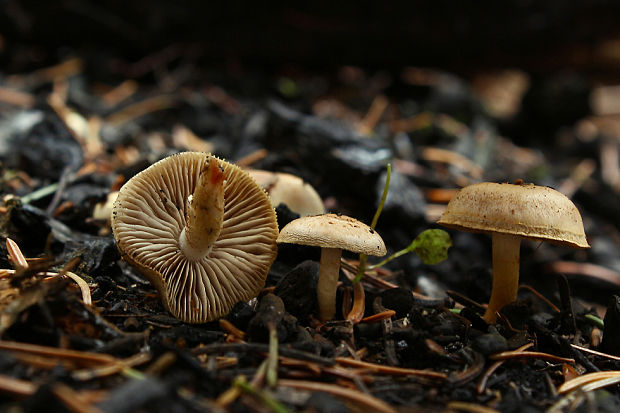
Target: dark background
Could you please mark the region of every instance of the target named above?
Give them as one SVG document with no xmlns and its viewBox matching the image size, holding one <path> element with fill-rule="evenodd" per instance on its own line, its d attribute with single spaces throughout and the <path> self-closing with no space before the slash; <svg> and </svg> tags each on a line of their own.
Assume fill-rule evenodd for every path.
<svg viewBox="0 0 620 413">
<path fill-rule="evenodd" d="M 257 3 L 234 1 L 224 3 L 187 0 L 174 2 L 158 0 L 148 2 L 76 0 L 54 1 L 0 1 L 0 32 L 6 39 L 7 47 L 14 48 L 26 44 L 39 46 L 39 54 L 9 61 L 5 57 L 14 54 L 6 48 L 0 58 L 9 70 L 21 70 L 20 65 L 38 60 L 57 59 L 53 55 L 69 48 L 92 53 L 107 51 L 133 60 L 169 45 L 179 43 L 196 46 L 193 50 L 207 62 L 229 63 L 236 60 L 266 66 L 285 63 L 296 63 L 314 67 L 325 67 L 342 64 L 386 67 L 416 64 L 438 66 L 456 72 L 472 70 L 478 67 L 515 66 L 531 71 L 547 71 L 572 67 L 584 70 L 599 70 L 615 57 L 606 55 L 604 40 L 620 34 L 617 22 L 620 9 L 620 3 L 606 0 L 546 1 L 527 1 L 523 0 L 459 2 L 449 1 L 371 2 L 271 2 Z"/>
</svg>

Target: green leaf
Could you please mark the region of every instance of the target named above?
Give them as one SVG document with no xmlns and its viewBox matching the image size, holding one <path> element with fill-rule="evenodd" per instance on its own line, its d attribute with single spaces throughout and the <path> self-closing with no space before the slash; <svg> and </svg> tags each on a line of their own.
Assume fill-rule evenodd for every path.
<svg viewBox="0 0 620 413">
<path fill-rule="evenodd" d="M 423 263 L 430 265 L 436 264 L 446 259 L 448 250 L 453 245 L 449 235 L 446 231 L 439 229 L 428 229 L 419 234 L 413 241 L 408 248 L 408 249 L 413 251 L 422 259 Z"/>
</svg>

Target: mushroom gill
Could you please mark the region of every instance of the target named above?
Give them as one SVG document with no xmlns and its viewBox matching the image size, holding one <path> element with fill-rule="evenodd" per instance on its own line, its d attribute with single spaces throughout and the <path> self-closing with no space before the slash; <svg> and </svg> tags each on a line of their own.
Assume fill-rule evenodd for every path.
<svg viewBox="0 0 620 413">
<path fill-rule="evenodd" d="M 160 292 L 164 305 L 176 318 L 193 323 L 205 322 L 224 316 L 236 302 L 256 296 L 262 287 L 277 250 L 276 241 L 278 233 L 275 213 L 266 194 L 247 173 L 234 165 L 204 153 L 186 152 L 163 159 L 135 176 L 122 187 L 115 204 L 113 215 L 113 229 L 116 242 L 125 259 L 148 278 Z M 209 245 L 208 236 L 199 247 L 191 248 L 189 253 L 183 251 L 183 233 L 194 205 L 200 205 L 200 195 L 195 191 L 201 180 L 201 171 L 207 187 L 218 189 L 219 181 L 223 190 L 223 212 L 219 234 Z M 207 204 L 217 205 L 217 195 L 211 198 L 206 194 Z M 206 227 L 217 221 L 217 216 L 205 218 Z M 215 168 L 221 171 L 223 180 Z"/>
</svg>

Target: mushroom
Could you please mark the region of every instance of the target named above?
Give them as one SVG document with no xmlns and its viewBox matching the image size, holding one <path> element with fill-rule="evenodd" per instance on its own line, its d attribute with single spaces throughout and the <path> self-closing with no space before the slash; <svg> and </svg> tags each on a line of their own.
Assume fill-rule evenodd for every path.
<svg viewBox="0 0 620 413">
<path fill-rule="evenodd" d="M 291 211 L 303 216 L 322 214 L 325 212 L 322 199 L 313 187 L 309 183 L 305 182 L 301 178 L 291 174 L 279 172 L 275 172 L 253 169 L 246 170 L 267 192 L 274 206 L 284 203 Z"/>
<path fill-rule="evenodd" d="M 105 201 L 98 202 L 95 206 L 92 215 L 93 220 L 107 224 L 107 228 L 111 225 L 111 221 L 113 206 L 116 199 L 118 195 L 118 191 L 111 191 L 107 196 Z"/>
<path fill-rule="evenodd" d="M 478 183 L 463 188 L 452 197 L 438 223 L 449 228 L 472 232 L 491 233 L 492 239 L 493 285 L 489 304 L 483 318 L 490 323 L 496 321 L 496 313 L 504 306 L 516 300 L 519 275 L 520 243 L 522 238 L 545 241 L 577 248 L 590 248 L 585 236 L 581 215 L 575 205 L 563 194 L 551 188 L 527 184 L 518 184 Z"/>
<path fill-rule="evenodd" d="M 365 224 L 348 216 L 332 214 L 319 215 L 303 217 L 292 221 L 283 227 L 277 239 L 277 243 L 289 243 L 321 247 L 321 253 L 317 294 L 320 321 L 328 321 L 334 317 L 336 309 L 336 294 L 342 249 L 367 255 L 382 256 L 386 254 L 386 248 L 384 242 L 377 232 Z"/>
<path fill-rule="evenodd" d="M 238 167 L 206 153 L 184 152 L 161 160 L 130 179 L 121 189 L 114 205 L 112 227 L 116 243 L 124 258 L 141 272 L 159 291 L 164 305 L 174 316 L 186 322 L 199 323 L 210 321 L 225 315 L 235 303 L 255 297 L 263 286 L 270 267 L 276 256 L 278 231 L 275 212 L 265 192 L 248 174 Z"/>
</svg>

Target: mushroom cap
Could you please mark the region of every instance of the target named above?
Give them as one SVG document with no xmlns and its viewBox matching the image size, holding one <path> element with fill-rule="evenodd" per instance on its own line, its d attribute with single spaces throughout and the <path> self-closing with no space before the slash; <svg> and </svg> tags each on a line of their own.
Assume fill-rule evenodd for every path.
<svg viewBox="0 0 620 413">
<path fill-rule="evenodd" d="M 297 218 L 283 227 L 277 240 L 278 243 L 290 243 L 328 248 L 336 248 L 367 255 L 382 256 L 386 254 L 386 247 L 380 235 L 369 226 L 351 217 L 333 214 L 324 214 Z"/>
<path fill-rule="evenodd" d="M 92 218 L 99 221 L 105 221 L 109 224 L 111 224 L 111 219 L 112 215 L 113 205 L 118 195 L 118 191 L 111 191 L 107 196 L 105 201 L 99 202 L 95 205 L 92 215 Z"/>
<path fill-rule="evenodd" d="M 590 248 L 585 236 L 581 215 L 571 200 L 561 193 L 551 188 L 529 184 L 487 183 L 472 184 L 463 188 L 452 197 L 438 223 L 447 227 L 465 231 L 476 232 L 512 234 L 536 240 L 543 240 L 578 248 Z"/>
<path fill-rule="evenodd" d="M 274 206 L 284 203 L 292 211 L 302 216 L 322 214 L 325 212 L 323 202 L 320 196 L 312 186 L 301 178 L 291 174 L 279 172 L 275 172 L 253 169 L 246 170 L 267 192 Z"/>
<path fill-rule="evenodd" d="M 222 231 L 206 256 L 198 260 L 189 260 L 179 248 L 179 237 L 186 224 L 187 199 L 193 192 L 201 171 L 210 158 L 210 154 L 195 152 L 184 152 L 161 160 L 130 179 L 121 189 L 114 205 L 112 226 L 116 243 L 124 258 L 148 278 L 160 292 L 165 307 L 176 317 L 187 322 L 197 323 L 210 321 L 225 315 L 235 303 L 255 297 L 263 286 L 269 269 L 277 254 L 276 240 L 278 232 L 275 212 L 264 190 L 245 171 L 230 163 L 219 160 L 220 167 L 224 169 L 226 180 L 224 184 L 224 213 Z"/>
</svg>

